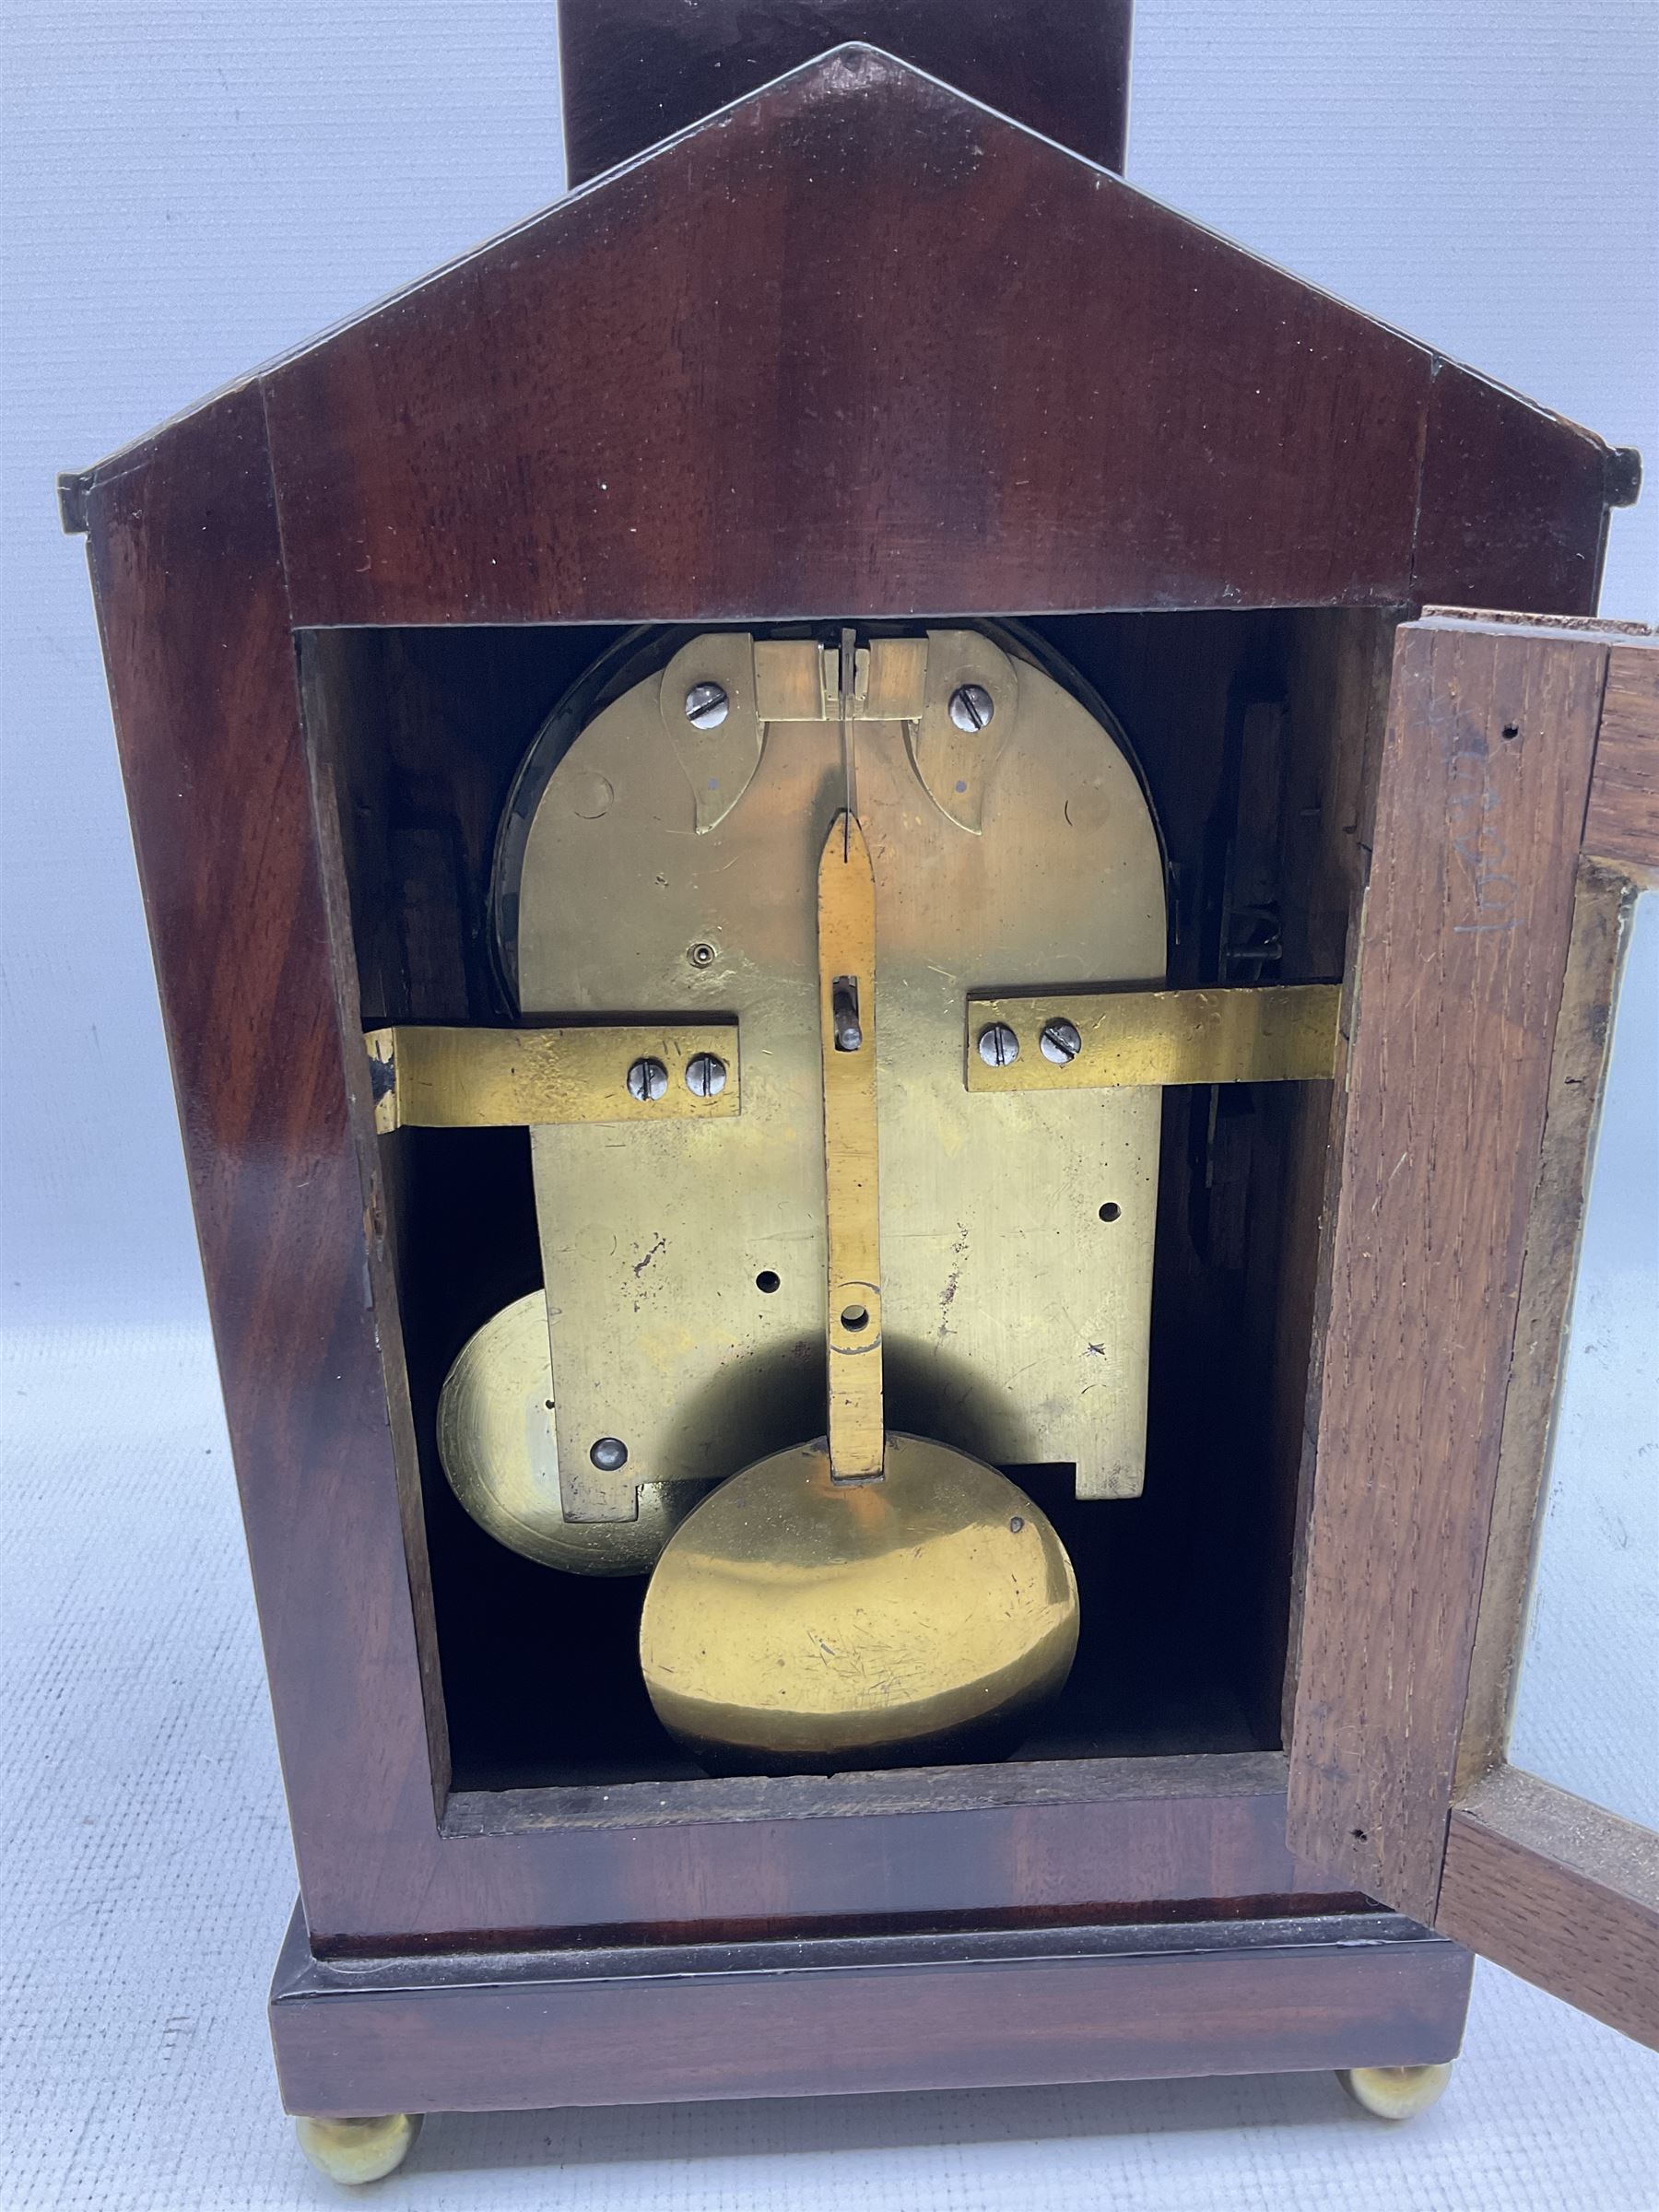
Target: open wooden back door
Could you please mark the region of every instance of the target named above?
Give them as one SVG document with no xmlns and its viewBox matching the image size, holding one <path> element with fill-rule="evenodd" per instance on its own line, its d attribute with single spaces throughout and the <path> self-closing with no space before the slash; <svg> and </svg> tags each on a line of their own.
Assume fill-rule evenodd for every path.
<svg viewBox="0 0 1659 2212">
<path fill-rule="evenodd" d="M 1363 1889 L 1639 2039 L 1659 2046 L 1659 1837 L 1507 1763 L 1509 1727 L 1618 959 L 1637 887 L 1659 871 L 1659 636 L 1633 626 L 1433 610 L 1398 632 L 1370 875 L 1348 1009 L 1347 1098 L 1328 1251 L 1328 1321 L 1312 1431 L 1317 1439 L 1289 1783 L 1289 1842 Z"/>
</svg>

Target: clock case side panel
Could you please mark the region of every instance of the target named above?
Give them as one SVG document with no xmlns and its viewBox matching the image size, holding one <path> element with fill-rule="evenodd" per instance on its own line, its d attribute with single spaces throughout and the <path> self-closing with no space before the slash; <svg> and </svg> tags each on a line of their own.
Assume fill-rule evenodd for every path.
<svg viewBox="0 0 1659 2212">
<path fill-rule="evenodd" d="M 368 1267 L 381 1204 L 363 1174 L 362 1134 L 372 1126 L 365 1067 L 341 1039 L 356 1017 L 356 979 L 335 958 L 326 860 L 316 835 L 261 394 L 244 385 L 157 437 L 120 474 L 100 477 L 88 504 L 89 557 L 116 729 L 177 1100 L 302 1888 L 322 1927 L 359 1916 L 374 1891 L 418 1890 L 426 1878 L 449 1761 L 435 1674 L 422 1524 L 394 1451 L 381 1324 Z"/>
</svg>

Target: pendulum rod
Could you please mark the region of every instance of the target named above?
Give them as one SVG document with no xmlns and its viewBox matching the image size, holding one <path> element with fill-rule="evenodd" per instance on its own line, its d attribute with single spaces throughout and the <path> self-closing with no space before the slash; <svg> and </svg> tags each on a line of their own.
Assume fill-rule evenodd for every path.
<svg viewBox="0 0 1659 2212">
<path fill-rule="evenodd" d="M 872 864 L 862 827 L 850 808 L 831 827 L 819 861 L 818 908 L 818 975 L 823 1082 L 828 1263 L 828 1430 L 831 1476 L 841 1482 L 879 1480 L 884 1465 L 881 1294 L 879 1244 L 875 1006 L 876 898 Z"/>
</svg>

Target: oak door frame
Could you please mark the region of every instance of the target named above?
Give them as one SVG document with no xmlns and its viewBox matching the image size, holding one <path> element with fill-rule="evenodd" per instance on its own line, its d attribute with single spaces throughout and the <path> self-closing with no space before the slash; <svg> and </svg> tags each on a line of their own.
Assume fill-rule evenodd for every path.
<svg viewBox="0 0 1659 2212">
<path fill-rule="evenodd" d="M 1659 875 L 1659 636 L 1638 626 L 1435 610 L 1398 631 L 1371 872 L 1351 979 L 1345 1130 L 1332 1236 L 1330 1307 L 1311 1430 L 1317 1439 L 1288 1801 L 1291 1848 L 1345 1874 L 1358 1888 L 1463 1942 L 1641 2040 L 1659 2045 L 1659 1836 L 1509 1765 L 1506 1753 L 1619 957 L 1637 886 Z"/>
</svg>

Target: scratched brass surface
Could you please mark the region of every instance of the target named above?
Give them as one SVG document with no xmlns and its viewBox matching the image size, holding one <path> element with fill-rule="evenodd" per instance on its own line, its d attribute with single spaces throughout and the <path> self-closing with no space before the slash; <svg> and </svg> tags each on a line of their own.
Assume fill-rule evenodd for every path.
<svg viewBox="0 0 1659 2212">
<path fill-rule="evenodd" d="M 875 924 L 876 892 L 868 849 L 860 825 L 844 815 L 832 824 L 819 861 L 818 952 L 828 1256 L 827 1332 L 829 1451 L 834 1474 L 845 1481 L 881 1475 L 883 1466 L 884 1426 L 878 1143 L 874 983 L 877 959 Z M 844 995 L 857 1011 L 855 1047 L 841 1050 L 838 1003 Z"/>
<path fill-rule="evenodd" d="M 536 1291 L 503 1308 L 468 1339 L 450 1369 L 440 1397 L 437 1424 L 440 1456 L 450 1484 L 465 1510 L 497 1540 L 541 1564 L 569 1571 L 611 1576 L 644 1575 L 654 1565 L 671 1533 L 705 1491 L 699 1486 L 640 1486 L 638 1516 L 631 1521 L 574 1522 L 564 1518 L 551 1409 L 551 1379 L 545 1293 Z"/>
<path fill-rule="evenodd" d="M 827 719 L 771 723 L 739 803 L 700 832 L 686 741 L 665 734 L 671 695 L 653 677 L 602 710 L 548 778 L 497 911 L 517 916 L 517 969 L 524 1013 L 739 1020 L 743 1040 L 743 1112 L 718 1124 L 538 1127 L 532 1139 L 567 1511 L 582 1517 L 629 1516 L 636 1479 L 719 1478 L 823 1427 L 825 1236 L 815 913 L 817 859 L 846 792 L 840 728 Z M 1166 935 L 1160 852 L 1135 774 L 1106 730 L 1043 672 L 1021 660 L 974 833 L 936 806 L 915 766 L 913 723 L 854 722 L 857 808 L 876 867 L 885 1382 L 889 1426 L 924 1431 L 994 1463 L 1076 1462 L 1081 1495 L 1123 1496 L 1141 1488 L 1159 1100 L 1153 1090 L 1124 1090 L 1085 1100 L 1037 1091 L 976 1096 L 962 1080 L 963 1004 L 970 992 L 1162 980 Z M 587 1455 L 602 1435 L 628 1442 L 629 1465 L 607 1476 Z M 672 685 L 701 656 L 683 651 Z"/>
<path fill-rule="evenodd" d="M 1010 1731 L 1065 1684 L 1079 1631 L 1076 1579 L 1063 1546 L 1037 1507 L 997 1471 L 934 1441 L 888 1432 L 885 1477 L 877 1483 L 836 1484 L 824 1443 L 796 1447 L 750 1467 L 709 1495 L 671 1537 L 647 1591 L 641 1626 L 641 1669 L 659 1719 L 697 1755 L 721 1765 L 799 1771 L 912 1760 L 967 1751 L 996 1727 Z"/>
<path fill-rule="evenodd" d="M 976 1091 L 1091 1089 L 1102 1087 L 1200 1085 L 1330 1079 L 1336 1070 L 1341 986 L 1307 983 L 1159 992 L 1062 992 L 970 998 L 964 1044 L 967 1086 Z M 985 1027 L 1000 1023 L 1011 1028 L 1019 1043 L 1018 1055 L 1004 1065 L 988 1065 L 976 1047 Z M 1041 1041 L 1046 1024 L 1067 1020 L 1078 1032 L 1081 1046 L 1074 1059 L 1057 1062 L 1043 1053 Z"/>
<path fill-rule="evenodd" d="M 717 1120 L 737 1114 L 740 1098 L 738 1033 L 735 1023 L 682 1023 L 531 1030 L 406 1025 L 370 1030 L 365 1038 L 374 1088 L 377 1132 L 384 1134 L 406 1125 L 450 1127 L 520 1126 L 572 1121 L 643 1124 L 673 1119 Z M 660 1099 L 635 1099 L 628 1089 L 628 1070 L 638 1059 L 655 1059 L 668 1078 Z M 686 1074 L 694 1056 L 718 1057 L 726 1075 L 716 1095 L 695 1094 Z"/>
</svg>

